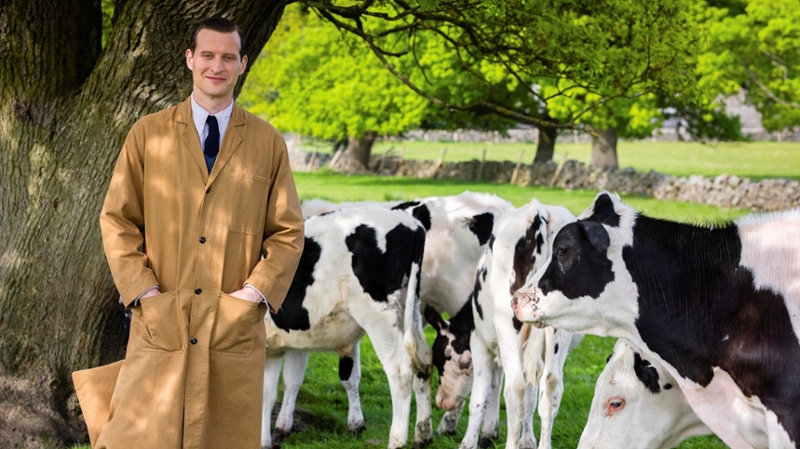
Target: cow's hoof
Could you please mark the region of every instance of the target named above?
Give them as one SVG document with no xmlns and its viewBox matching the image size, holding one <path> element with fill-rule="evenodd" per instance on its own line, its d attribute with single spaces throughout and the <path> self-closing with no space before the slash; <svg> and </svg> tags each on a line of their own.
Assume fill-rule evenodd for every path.
<svg viewBox="0 0 800 449">
<path fill-rule="evenodd" d="M 430 438 L 422 441 L 415 441 L 413 445 L 413 449 L 423 449 L 430 445 L 434 441 Z"/>
<path fill-rule="evenodd" d="M 438 429 L 435 433 L 436 436 L 452 436 L 456 435 L 456 430 L 454 429 Z"/>
<path fill-rule="evenodd" d="M 486 449 L 494 446 L 494 440 L 497 438 L 493 439 L 491 438 L 486 436 L 482 436 L 479 441 L 477 446 L 483 449 Z"/>
<path fill-rule="evenodd" d="M 361 423 L 357 425 L 349 428 L 350 433 L 354 435 L 356 438 L 360 438 L 364 430 L 366 430 L 366 427 L 364 423 Z"/>
<path fill-rule="evenodd" d="M 283 429 L 277 428 L 273 431 L 272 436 L 273 448 L 279 447 L 282 442 L 291 434 L 291 431 L 287 431 Z"/>
</svg>

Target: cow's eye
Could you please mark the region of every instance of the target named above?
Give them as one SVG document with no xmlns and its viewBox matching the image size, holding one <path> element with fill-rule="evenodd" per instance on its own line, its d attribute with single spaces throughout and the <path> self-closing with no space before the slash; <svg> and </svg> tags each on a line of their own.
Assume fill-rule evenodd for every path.
<svg viewBox="0 0 800 449">
<path fill-rule="evenodd" d="M 608 403 L 607 414 L 610 415 L 624 408 L 625 402 L 622 398 L 612 398 Z"/>
<path fill-rule="evenodd" d="M 558 247 L 556 250 L 556 254 L 558 257 L 562 257 L 567 255 L 569 252 L 570 251 L 568 247 L 565 247 L 561 246 L 563 247 Z"/>
</svg>

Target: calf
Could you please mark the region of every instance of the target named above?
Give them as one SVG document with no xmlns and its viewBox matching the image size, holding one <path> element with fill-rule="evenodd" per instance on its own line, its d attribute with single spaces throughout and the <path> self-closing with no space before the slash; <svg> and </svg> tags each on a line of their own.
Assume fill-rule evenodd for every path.
<svg viewBox="0 0 800 449">
<path fill-rule="evenodd" d="M 412 384 L 416 398 L 417 410 L 414 442 L 418 447 L 431 441 L 430 354 L 422 329 L 419 299 L 419 284 L 425 239 L 425 228 L 409 214 L 374 206 L 347 209 L 307 219 L 305 223 L 305 247 L 296 273 L 284 303 L 278 313 L 265 317 L 268 347 L 264 386 L 262 447 L 272 447 L 269 418 L 275 400 L 282 356 L 290 351 L 336 351 L 342 354 L 349 353 L 366 331 L 389 379 L 393 411 L 388 448 L 402 447 L 407 440 Z"/>
<path fill-rule="evenodd" d="M 695 226 L 646 217 L 621 202 L 617 196 L 602 192 L 577 222 L 564 227 L 555 239 L 552 258 L 515 297 L 512 306 L 520 320 L 577 331 L 625 338 L 654 355 L 677 381 L 696 414 L 731 448 L 796 448 L 800 440 L 800 343 L 797 330 L 800 325 L 800 210 L 745 217 L 723 226 Z"/>
<path fill-rule="evenodd" d="M 577 449 L 666 449 L 676 446 L 683 440 L 692 436 L 711 434 L 710 430 L 694 412 L 673 377 L 654 359 L 636 348 L 625 340 L 619 339 L 597 381 L 588 420 Z"/>
<path fill-rule="evenodd" d="M 459 312 L 448 321 L 441 318 L 435 310 L 426 306 L 425 316 L 438 332 L 433 348 L 433 361 L 440 374 L 440 384 L 436 397 L 437 405 L 447 410 L 462 405 L 471 388 L 469 424 L 460 448 L 486 447 L 488 441 L 478 441 L 482 422 L 484 438 L 496 438 L 500 403 L 499 388 L 505 373 L 505 396 L 508 425 L 507 448 L 531 448 L 537 445 L 532 429 L 533 410 L 536 404 L 536 386 L 541 378 L 542 397 L 539 406 L 542 428 L 539 448 L 550 448 L 550 433 L 563 391 L 562 372 L 564 361 L 573 341 L 572 333 L 553 329 L 541 330 L 522 325 L 514 316 L 509 304 L 512 295 L 535 269 L 547 261 L 548 244 L 560 228 L 575 219 L 564 207 L 545 206 L 534 200 L 519 209 L 505 213 L 496 224 L 489 244 L 476 270 L 470 299 Z"/>
</svg>

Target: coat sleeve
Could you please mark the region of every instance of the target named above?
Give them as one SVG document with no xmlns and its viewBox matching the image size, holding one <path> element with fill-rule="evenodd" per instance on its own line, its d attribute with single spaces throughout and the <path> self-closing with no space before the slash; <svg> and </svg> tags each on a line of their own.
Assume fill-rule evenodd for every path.
<svg viewBox="0 0 800 449">
<path fill-rule="evenodd" d="M 115 167 L 99 219 L 104 249 L 113 278 L 125 306 L 129 308 L 136 298 L 147 289 L 158 285 L 155 275 L 149 266 L 147 255 L 143 252 L 144 240 L 144 210 L 143 195 L 144 177 L 142 128 L 137 122 L 128 135 L 116 163 Z"/>
<path fill-rule="evenodd" d="M 269 198 L 267 207 L 264 233 L 266 237 L 262 245 L 263 259 L 255 266 L 246 282 L 254 287 L 265 296 L 269 303 L 271 311 L 275 312 L 279 309 L 287 294 L 302 255 L 304 240 L 304 222 L 295 185 L 290 167 L 287 149 L 283 138 L 278 134 L 274 139 L 273 167 Z"/>
</svg>

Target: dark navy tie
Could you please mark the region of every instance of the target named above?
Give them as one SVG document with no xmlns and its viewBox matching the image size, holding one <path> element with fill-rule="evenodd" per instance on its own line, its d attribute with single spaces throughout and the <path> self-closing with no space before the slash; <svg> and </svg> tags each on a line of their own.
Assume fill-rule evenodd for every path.
<svg viewBox="0 0 800 449">
<path fill-rule="evenodd" d="M 216 117 L 212 115 L 209 115 L 206 122 L 208 126 L 209 131 L 204 143 L 204 153 L 207 158 L 215 159 L 219 151 L 220 139 L 220 135 L 218 123 Z"/>
</svg>

